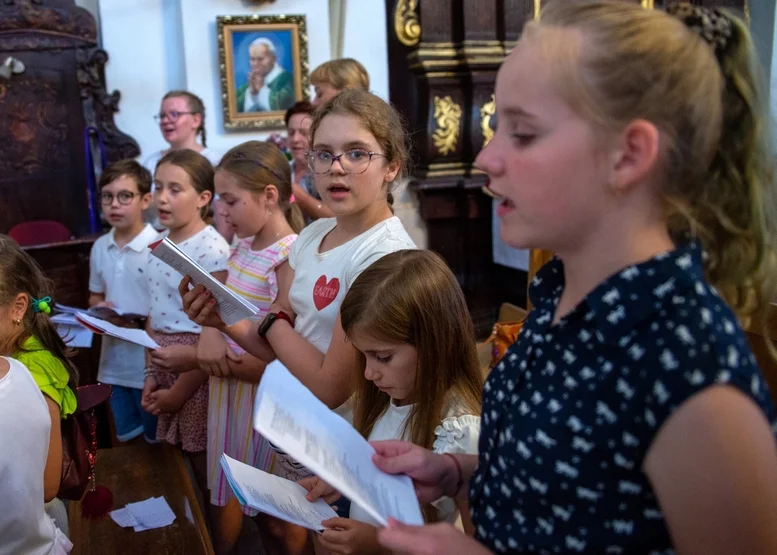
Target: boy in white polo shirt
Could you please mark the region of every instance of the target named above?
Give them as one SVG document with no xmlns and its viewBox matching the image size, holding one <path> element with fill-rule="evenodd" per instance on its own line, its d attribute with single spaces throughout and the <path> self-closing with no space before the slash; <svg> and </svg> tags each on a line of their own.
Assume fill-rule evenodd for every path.
<svg viewBox="0 0 777 555">
<path fill-rule="evenodd" d="M 109 306 L 120 311 L 148 315 L 150 293 L 146 274 L 150 252 L 147 246 L 159 236 L 152 226 L 144 223 L 143 213 L 151 203 L 151 173 L 134 160 L 122 160 L 111 165 L 103 171 L 99 184 L 99 197 L 104 216 L 113 228 L 109 233 L 99 238 L 92 248 L 90 261 L 89 306 Z M 102 347 L 98 377 L 98 381 L 114 386 L 110 404 L 119 441 L 126 442 L 144 434 L 147 441 L 156 442 L 156 418 L 142 409 L 141 404 L 145 362 L 144 348 L 106 335 L 102 337 Z"/>
</svg>

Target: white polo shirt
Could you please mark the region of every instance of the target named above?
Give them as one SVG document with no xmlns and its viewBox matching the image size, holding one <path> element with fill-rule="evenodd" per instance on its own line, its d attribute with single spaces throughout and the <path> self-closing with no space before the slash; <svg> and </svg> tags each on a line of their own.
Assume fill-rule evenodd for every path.
<svg viewBox="0 0 777 555">
<path fill-rule="evenodd" d="M 144 315 L 149 313 L 148 265 L 150 253 L 148 245 L 159 237 L 159 233 L 150 225 L 146 225 L 142 231 L 131 241 L 120 249 L 115 241 L 115 229 L 100 238 L 94 244 L 91 252 L 89 289 L 91 293 L 104 294 L 105 300 L 122 310 Z M 98 379 L 102 383 L 133 388 L 142 389 L 144 380 L 144 348 L 109 336 L 103 336 Z"/>
</svg>

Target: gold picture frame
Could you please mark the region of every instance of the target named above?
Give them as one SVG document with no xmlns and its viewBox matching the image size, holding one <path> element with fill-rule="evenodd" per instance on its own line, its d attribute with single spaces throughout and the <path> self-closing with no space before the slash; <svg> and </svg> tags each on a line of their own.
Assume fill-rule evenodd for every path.
<svg viewBox="0 0 777 555">
<path fill-rule="evenodd" d="M 305 15 L 279 15 L 263 16 L 217 16 L 217 31 L 222 104 L 225 130 L 269 130 L 283 128 L 285 111 L 295 102 L 310 99 L 308 41 Z"/>
</svg>

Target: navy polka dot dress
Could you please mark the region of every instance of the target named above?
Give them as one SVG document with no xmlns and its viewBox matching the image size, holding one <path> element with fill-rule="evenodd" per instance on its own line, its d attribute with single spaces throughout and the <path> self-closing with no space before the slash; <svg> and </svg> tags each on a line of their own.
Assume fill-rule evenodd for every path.
<svg viewBox="0 0 777 555">
<path fill-rule="evenodd" d="M 562 262 L 553 259 L 533 280 L 530 295 L 535 307 L 519 337 L 488 378 L 484 391 L 478 470 L 471 483 L 471 507 L 478 540 L 497 553 L 538 553 L 672 554 L 674 550 L 658 501 L 641 467 L 652 441 L 664 421 L 687 399 L 712 384 L 727 384 L 742 391 L 760 406 L 777 432 L 777 420 L 766 386 L 733 313 L 704 278 L 699 246 L 690 244 L 624 270 L 605 281 L 557 325 L 550 325 L 564 285 Z"/>
</svg>

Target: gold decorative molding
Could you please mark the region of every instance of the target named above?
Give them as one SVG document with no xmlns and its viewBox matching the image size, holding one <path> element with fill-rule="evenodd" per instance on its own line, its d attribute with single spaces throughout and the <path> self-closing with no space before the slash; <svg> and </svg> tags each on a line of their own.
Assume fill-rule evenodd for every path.
<svg viewBox="0 0 777 555">
<path fill-rule="evenodd" d="M 541 0 L 534 0 L 534 15 L 533 13 L 534 20 L 539 21 L 541 16 Z"/>
<path fill-rule="evenodd" d="M 397 39 L 406 46 L 415 46 L 420 41 L 421 29 L 417 14 L 417 0 L 397 0 L 394 12 L 394 26 Z"/>
<path fill-rule="evenodd" d="M 441 155 L 446 156 L 456 149 L 458 141 L 459 131 L 462 113 L 462 107 L 454 101 L 451 96 L 442 97 L 434 96 L 434 117 L 436 121 L 437 128 L 432 137 L 435 146 Z"/>
<path fill-rule="evenodd" d="M 482 106 L 480 110 L 481 122 L 481 127 L 483 139 L 483 148 L 490 142 L 494 135 L 494 131 L 491 125 L 491 120 L 495 113 L 495 96 L 493 93 L 490 100 Z"/>
<path fill-rule="evenodd" d="M 435 163 L 429 164 L 426 168 L 422 168 L 419 173 L 419 176 L 428 178 L 431 177 L 445 177 L 466 175 L 468 171 L 467 165 L 462 162 L 457 162 L 453 163 Z"/>
<path fill-rule="evenodd" d="M 655 4 L 654 0 L 641 0 L 641 4 L 643 8 L 648 9 L 654 9 L 654 4 Z"/>
</svg>

